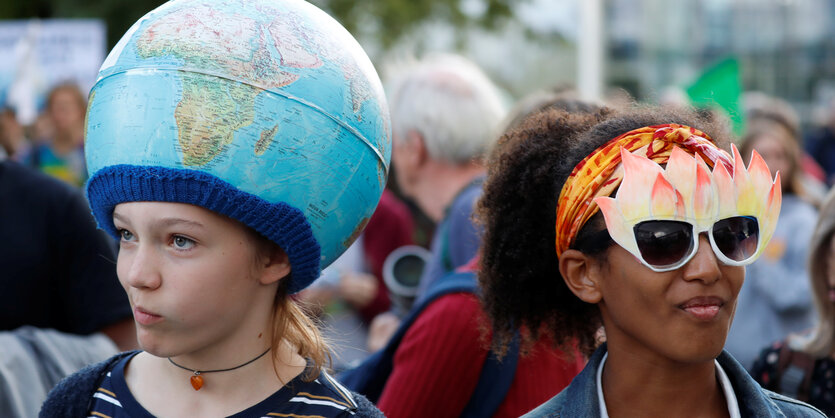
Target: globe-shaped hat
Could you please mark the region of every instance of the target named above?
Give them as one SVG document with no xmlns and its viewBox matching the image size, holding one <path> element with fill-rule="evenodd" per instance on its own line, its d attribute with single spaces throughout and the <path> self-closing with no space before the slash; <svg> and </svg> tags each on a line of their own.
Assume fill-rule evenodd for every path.
<svg viewBox="0 0 835 418">
<path fill-rule="evenodd" d="M 133 201 L 163 201 L 195 204 L 236 219 L 277 243 L 288 254 L 292 268 L 290 292 L 301 290 L 317 277 L 320 269 L 340 255 L 357 237 L 375 209 L 386 182 L 390 156 L 390 121 L 381 83 L 368 57 L 354 39 L 339 23 L 317 8 L 300 0 L 173 0 L 148 13 L 132 26 L 109 54 L 90 93 L 85 134 L 86 159 L 90 176 L 86 191 L 99 226 L 116 236 L 111 215 L 116 204 Z"/>
</svg>

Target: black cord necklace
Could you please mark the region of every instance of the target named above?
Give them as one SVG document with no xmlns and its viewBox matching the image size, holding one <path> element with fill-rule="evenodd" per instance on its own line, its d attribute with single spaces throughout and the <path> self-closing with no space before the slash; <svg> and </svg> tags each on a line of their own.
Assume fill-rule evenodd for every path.
<svg viewBox="0 0 835 418">
<path fill-rule="evenodd" d="M 234 370 L 245 366 L 259 359 L 265 355 L 270 351 L 270 347 L 267 350 L 256 357 L 240 365 L 231 368 L 211 370 L 197 370 L 185 367 L 176 363 L 168 356 L 168 360 L 171 364 L 177 367 L 193 373 L 193 374 L 190 378 L 190 382 L 195 391 L 200 390 L 203 385 L 203 374 L 210 373 L 222 372 Z"/>
</svg>

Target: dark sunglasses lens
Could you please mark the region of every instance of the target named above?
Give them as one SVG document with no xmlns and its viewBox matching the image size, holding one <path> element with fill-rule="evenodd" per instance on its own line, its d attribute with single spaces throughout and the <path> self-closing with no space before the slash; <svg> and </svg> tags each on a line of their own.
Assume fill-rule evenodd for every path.
<svg viewBox="0 0 835 418">
<path fill-rule="evenodd" d="M 693 227 L 689 223 L 677 221 L 666 221 L 660 220 L 642 222 L 634 226 L 634 233 L 639 250 L 644 260 L 652 266 L 660 267 L 669 266 L 677 263 L 687 256 L 693 247 Z"/>
<path fill-rule="evenodd" d="M 755 217 L 739 216 L 724 219 L 719 221 L 714 224 L 712 233 L 714 241 L 719 250 L 728 258 L 735 261 L 743 261 L 753 256 L 757 250 L 759 234 L 758 223 Z"/>
</svg>

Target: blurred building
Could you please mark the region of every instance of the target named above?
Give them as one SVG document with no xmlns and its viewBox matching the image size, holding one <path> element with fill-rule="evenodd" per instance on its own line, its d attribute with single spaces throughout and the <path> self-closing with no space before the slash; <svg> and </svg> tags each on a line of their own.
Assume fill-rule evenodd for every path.
<svg viewBox="0 0 835 418">
<path fill-rule="evenodd" d="M 640 99 L 653 100 L 666 85 L 685 86 L 696 78 L 704 68 L 728 56 L 736 57 L 740 62 L 743 89 L 760 91 L 786 99 L 794 105 L 806 123 L 812 118 L 812 106 L 827 104 L 835 95 L 835 2 L 828 0 L 682 0 L 674 3 L 664 0 L 606 0 L 607 55 L 606 72 L 607 84 L 624 87 Z"/>
</svg>

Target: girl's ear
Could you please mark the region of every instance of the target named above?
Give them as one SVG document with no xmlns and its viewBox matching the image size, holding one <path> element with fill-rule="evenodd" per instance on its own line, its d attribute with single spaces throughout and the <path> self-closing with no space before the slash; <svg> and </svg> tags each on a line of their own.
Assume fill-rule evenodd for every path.
<svg viewBox="0 0 835 418">
<path fill-rule="evenodd" d="M 277 282 L 290 274 L 291 270 L 289 259 L 285 251 L 274 244 L 271 248 L 268 256 L 261 259 L 261 272 L 259 281 L 263 284 L 268 285 Z"/>
<path fill-rule="evenodd" d="M 559 269 L 564 281 L 568 287 L 577 297 L 585 302 L 595 304 L 600 302 L 602 298 L 602 294 L 599 287 L 599 282 L 601 278 L 600 271 L 600 263 L 594 258 L 576 250 L 568 249 L 559 256 Z"/>
</svg>

